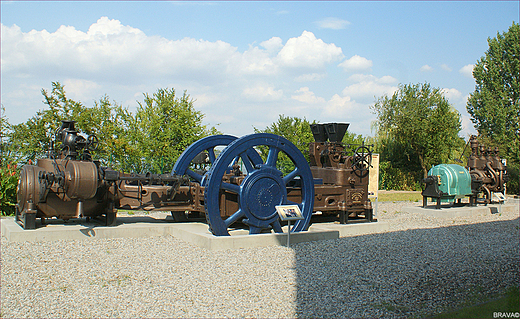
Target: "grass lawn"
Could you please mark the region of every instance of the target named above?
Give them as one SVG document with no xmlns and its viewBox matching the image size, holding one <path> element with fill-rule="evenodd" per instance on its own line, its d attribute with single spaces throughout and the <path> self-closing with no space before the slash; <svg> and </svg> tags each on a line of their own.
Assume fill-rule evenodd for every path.
<svg viewBox="0 0 520 319">
<path fill-rule="evenodd" d="M 518 287 L 511 287 L 505 295 L 497 296 L 497 299 L 476 305 L 466 307 L 455 311 L 439 314 L 430 318 L 518 318 L 518 314 L 520 311 L 520 296 Z"/>
<path fill-rule="evenodd" d="M 392 192 L 380 191 L 378 195 L 378 201 L 380 202 L 391 201 L 397 202 L 395 201 L 407 201 L 416 202 L 421 201 L 422 203 L 422 197 L 420 192 Z M 373 202 L 376 199 L 372 199 Z"/>
</svg>

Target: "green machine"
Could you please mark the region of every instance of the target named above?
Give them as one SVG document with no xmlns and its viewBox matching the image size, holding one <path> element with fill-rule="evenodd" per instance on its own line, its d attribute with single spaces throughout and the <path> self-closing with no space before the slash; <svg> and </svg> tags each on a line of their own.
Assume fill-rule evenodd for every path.
<svg viewBox="0 0 520 319">
<path fill-rule="evenodd" d="M 423 207 L 427 207 L 427 198 L 437 199 L 436 208 L 440 210 L 441 201 L 448 202 L 458 200 L 459 204 L 463 197 L 472 195 L 471 180 L 471 175 L 467 169 L 457 164 L 441 164 L 431 168 L 428 173 L 428 176 L 423 181 L 426 185 L 422 192 L 423 200 Z"/>
</svg>

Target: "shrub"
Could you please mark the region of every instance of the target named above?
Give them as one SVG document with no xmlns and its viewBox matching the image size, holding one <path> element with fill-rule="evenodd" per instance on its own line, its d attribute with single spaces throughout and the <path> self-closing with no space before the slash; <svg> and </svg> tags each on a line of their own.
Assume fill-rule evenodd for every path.
<svg viewBox="0 0 520 319">
<path fill-rule="evenodd" d="M 16 202 L 17 202 L 17 187 L 19 176 L 19 171 L 16 164 L 14 164 L 3 162 L 0 166 L 0 201 L 1 215 L 6 216 L 10 215 L 14 215 Z"/>
</svg>

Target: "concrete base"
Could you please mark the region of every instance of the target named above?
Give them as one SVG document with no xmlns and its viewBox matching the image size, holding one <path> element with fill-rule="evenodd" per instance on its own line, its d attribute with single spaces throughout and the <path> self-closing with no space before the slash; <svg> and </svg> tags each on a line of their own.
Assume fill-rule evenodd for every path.
<svg viewBox="0 0 520 319">
<path fill-rule="evenodd" d="M 451 204 L 442 204 L 440 209 L 435 209 L 435 203 L 430 203 L 425 209 L 421 206 L 415 206 L 403 207 L 404 212 L 423 214 L 431 216 L 444 218 L 463 217 L 468 217 L 478 215 L 484 215 L 500 213 L 506 213 L 517 212 L 519 209 L 518 201 L 510 200 L 502 205 L 496 204 L 480 205 L 471 207 L 469 206 L 462 206 L 458 207 Z"/>
<path fill-rule="evenodd" d="M 11 217 L 1 218 L 1 235 L 11 242 L 34 242 L 77 239 L 132 238 L 170 235 L 205 249 L 214 250 L 234 249 L 266 246 L 287 245 L 287 227 L 284 228 L 285 233 L 281 234 L 272 233 L 249 235 L 247 230 L 242 229 L 230 230 L 230 236 L 217 237 L 211 234 L 208 229 L 208 225 L 200 222 L 174 223 L 169 216 L 165 218 L 156 218 L 144 216 L 122 217 L 117 216 L 118 225 L 108 227 L 102 225 L 102 221 L 93 220 L 87 223 L 85 219 L 79 219 L 71 220 L 65 223 L 61 220 L 49 219 L 44 227 L 37 219 L 37 230 L 23 230 Z M 290 234 L 290 244 L 313 241 L 335 239 L 342 237 L 370 233 L 381 232 L 388 229 L 388 224 L 383 222 L 363 223 L 355 223 L 344 225 L 329 223 L 312 224 L 308 231 Z"/>
</svg>

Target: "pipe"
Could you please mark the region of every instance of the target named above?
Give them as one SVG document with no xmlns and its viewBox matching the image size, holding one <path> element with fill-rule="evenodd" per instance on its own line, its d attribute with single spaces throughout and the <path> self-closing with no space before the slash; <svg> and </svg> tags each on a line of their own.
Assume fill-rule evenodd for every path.
<svg viewBox="0 0 520 319">
<path fill-rule="evenodd" d="M 491 162 L 487 162 L 486 165 L 486 167 L 491 173 L 493 181 L 493 184 L 491 186 L 492 189 L 495 189 L 499 182 L 498 181 L 497 175 L 493 168 L 489 165 L 490 163 Z"/>
<path fill-rule="evenodd" d="M 489 189 L 485 186 L 482 186 L 482 187 L 484 190 L 486 194 L 485 193 L 486 199 L 486 204 L 490 204 L 491 202 L 491 193 Z"/>
</svg>

